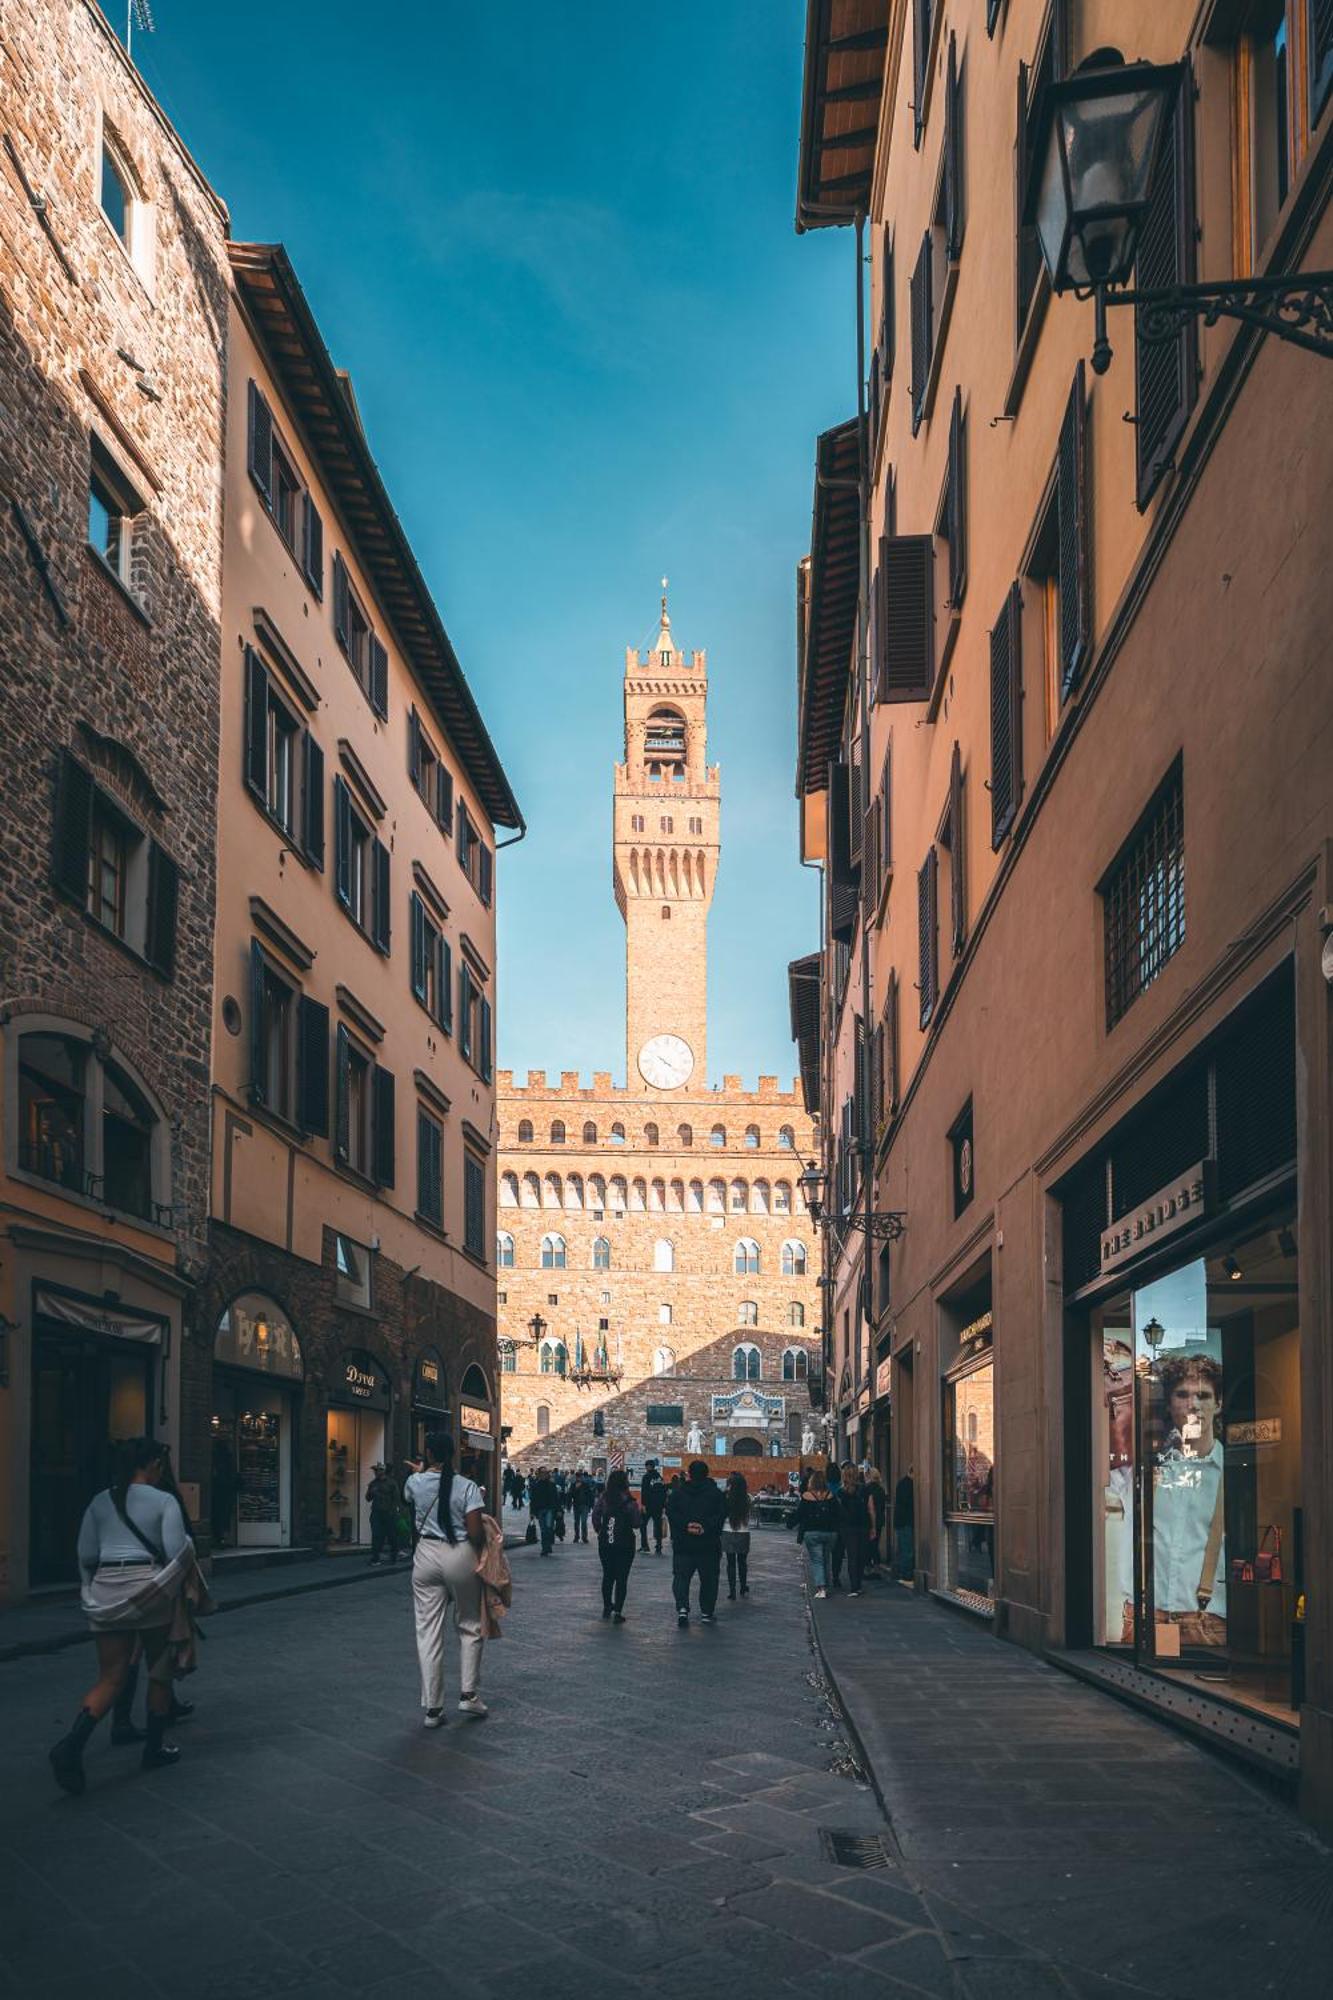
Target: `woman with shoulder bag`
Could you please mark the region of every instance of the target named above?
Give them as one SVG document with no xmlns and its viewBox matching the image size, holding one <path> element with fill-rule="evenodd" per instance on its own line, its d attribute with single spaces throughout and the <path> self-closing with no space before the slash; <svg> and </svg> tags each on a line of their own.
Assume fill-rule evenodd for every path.
<svg viewBox="0 0 1333 2000">
<path fill-rule="evenodd" d="M 642 1518 L 639 1504 L 630 1492 L 627 1474 L 622 1468 L 609 1473 L 604 1493 L 595 1500 L 591 1515 L 592 1526 L 597 1536 L 602 1573 L 602 1617 L 622 1625 L 629 1575 L 636 1553 L 636 1535 Z"/>
<path fill-rule="evenodd" d="M 425 1438 L 426 1461 L 406 1461 L 413 1470 L 404 1485 L 418 1535 L 413 1561 L 413 1590 L 417 1649 L 421 1673 L 425 1728 L 443 1726 L 444 1634 L 446 1611 L 452 1603 L 460 1647 L 460 1713 L 481 1719 L 488 1711 L 478 1692 L 483 1646 L 481 1625 L 482 1583 L 476 1566 L 486 1547 L 483 1494 L 473 1481 L 455 1474 L 453 1438 L 446 1432 L 435 1432 Z"/>
<path fill-rule="evenodd" d="M 728 1478 L 725 1500 L 725 1516 L 720 1543 L 725 1557 L 728 1582 L 728 1600 L 736 1601 L 738 1576 L 740 1597 L 749 1596 L 748 1577 L 750 1498 L 747 1482 L 743 1473 L 733 1471 Z"/>
</svg>

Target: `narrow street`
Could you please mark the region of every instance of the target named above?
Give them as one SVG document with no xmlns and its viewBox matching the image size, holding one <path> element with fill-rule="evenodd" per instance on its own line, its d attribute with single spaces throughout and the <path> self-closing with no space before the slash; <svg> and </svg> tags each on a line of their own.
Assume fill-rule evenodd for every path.
<svg viewBox="0 0 1333 2000">
<path fill-rule="evenodd" d="M 1294 2000 L 1324 1992 L 1333 1880 L 1327 1855 L 1284 1809 L 1203 1752 L 893 1585 L 819 1606 L 823 1642 L 894 1818 L 890 1828 L 859 1773 L 817 1667 L 793 1541 L 774 1530 L 755 1535 L 751 1598 L 682 1633 L 671 1616 L 668 1555 L 636 1560 L 624 1629 L 600 1622 L 596 1547 L 514 1551 L 515 1603 L 508 1635 L 485 1656 L 488 1720 L 420 1729 L 407 1577 L 254 1605 L 213 1621 L 179 1767 L 147 1776 L 100 1731 L 81 1802 L 54 1792 L 43 1752 L 71 1715 L 91 1661 L 81 1646 L 0 1666 L 7 1729 L 0 1775 L 0 1994 L 85 1995 L 94 1966 L 99 1996 L 386 1993 L 426 1979 L 454 1996 L 814 1992 L 948 1995 L 950 2000 L 1281 1994 Z M 830 1859 L 829 1833 L 885 1839 L 885 1866 L 863 1872 Z M 859 1676 L 889 1666 L 898 1678 L 897 1721 L 883 1699 L 857 1712 Z"/>
</svg>

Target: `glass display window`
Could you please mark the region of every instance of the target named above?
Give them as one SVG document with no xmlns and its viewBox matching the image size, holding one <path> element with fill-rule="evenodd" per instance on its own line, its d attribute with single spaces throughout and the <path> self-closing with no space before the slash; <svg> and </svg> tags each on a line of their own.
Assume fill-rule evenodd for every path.
<svg viewBox="0 0 1333 2000">
<path fill-rule="evenodd" d="M 995 1596 L 995 1423 L 993 1355 L 988 1350 L 981 1359 L 969 1362 L 946 1379 L 943 1385 L 943 1419 L 944 1579 L 946 1587 L 959 1595 L 981 1599 L 989 1607 Z"/>
</svg>

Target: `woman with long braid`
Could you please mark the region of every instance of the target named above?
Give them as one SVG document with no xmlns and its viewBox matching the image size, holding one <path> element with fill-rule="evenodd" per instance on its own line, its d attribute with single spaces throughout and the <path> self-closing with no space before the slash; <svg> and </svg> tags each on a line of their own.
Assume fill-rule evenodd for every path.
<svg viewBox="0 0 1333 2000">
<path fill-rule="evenodd" d="M 413 1561 L 413 1595 L 425 1728 L 443 1726 L 444 1633 L 447 1608 L 452 1603 L 460 1647 L 460 1713 L 479 1719 L 488 1713 L 478 1691 L 482 1656 L 482 1582 L 476 1566 L 485 1549 L 484 1497 L 474 1481 L 455 1474 L 453 1437 L 444 1431 L 429 1433 L 425 1440 L 426 1461 L 407 1461 L 413 1470 L 404 1487 L 412 1511 L 417 1538 Z"/>
</svg>

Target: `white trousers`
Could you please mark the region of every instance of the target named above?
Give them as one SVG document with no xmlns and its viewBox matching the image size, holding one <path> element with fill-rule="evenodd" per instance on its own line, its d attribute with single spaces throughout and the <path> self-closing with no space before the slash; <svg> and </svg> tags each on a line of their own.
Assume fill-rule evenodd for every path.
<svg viewBox="0 0 1333 2000">
<path fill-rule="evenodd" d="M 416 1640 L 422 1680 L 422 1707 L 435 1710 L 443 1706 L 445 1616 L 451 1602 L 460 1644 L 460 1696 L 478 1692 L 483 1643 L 480 1624 L 482 1585 L 476 1569 L 477 1552 L 464 1537 L 453 1546 L 441 1539 L 422 1537 L 418 1542 L 413 1561 L 413 1586 Z"/>
</svg>

